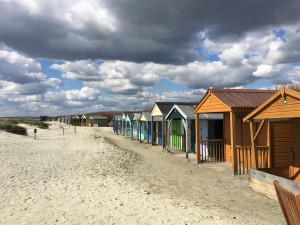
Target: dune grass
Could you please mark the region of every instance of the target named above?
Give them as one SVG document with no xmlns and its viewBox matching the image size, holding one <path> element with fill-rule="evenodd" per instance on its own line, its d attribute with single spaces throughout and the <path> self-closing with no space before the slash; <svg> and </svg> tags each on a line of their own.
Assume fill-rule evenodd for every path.
<svg viewBox="0 0 300 225">
<path fill-rule="evenodd" d="M 39 121 L 27 119 L 0 119 L 0 130 L 3 130 L 8 132 L 11 133 L 22 135 L 28 135 L 27 130 L 26 128 L 18 125 L 19 124 L 25 124 L 33 126 L 36 126 L 41 129 L 47 129 L 49 128 L 49 124 Z"/>
</svg>

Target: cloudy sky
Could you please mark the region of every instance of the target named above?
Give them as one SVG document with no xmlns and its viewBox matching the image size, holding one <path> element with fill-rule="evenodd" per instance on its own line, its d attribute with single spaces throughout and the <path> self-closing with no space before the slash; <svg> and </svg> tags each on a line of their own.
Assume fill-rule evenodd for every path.
<svg viewBox="0 0 300 225">
<path fill-rule="evenodd" d="M 125 110 L 142 109 L 153 105 L 154 101 L 199 101 L 208 88 L 270 88 L 280 84 L 300 81 L 300 1 L 292 0 L 226 0 L 150 0 L 84 0 L 80 1 L 70 0 L 0 0 L 0 117 L 13 116 L 21 116 L 60 115 L 112 110 Z"/>
</svg>

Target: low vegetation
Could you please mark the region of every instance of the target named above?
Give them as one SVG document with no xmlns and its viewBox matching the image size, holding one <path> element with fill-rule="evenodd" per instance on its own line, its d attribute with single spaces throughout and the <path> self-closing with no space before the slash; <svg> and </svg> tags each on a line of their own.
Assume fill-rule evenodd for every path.
<svg viewBox="0 0 300 225">
<path fill-rule="evenodd" d="M 48 129 L 50 125 L 44 122 L 28 119 L 0 119 L 0 130 L 3 130 L 12 133 L 22 135 L 29 135 L 27 134 L 27 130 L 26 128 L 19 125 L 17 124 L 25 124 L 38 127 L 38 128 L 43 129 Z"/>
</svg>

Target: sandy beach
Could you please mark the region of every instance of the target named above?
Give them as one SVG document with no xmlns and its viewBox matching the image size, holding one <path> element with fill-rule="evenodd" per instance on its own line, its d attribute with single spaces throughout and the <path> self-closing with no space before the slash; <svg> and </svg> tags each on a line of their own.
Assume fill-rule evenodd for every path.
<svg viewBox="0 0 300 225">
<path fill-rule="evenodd" d="M 168 154 L 159 147 L 152 147 L 148 144 L 142 144 L 137 141 L 129 140 L 113 133 L 112 128 L 101 128 L 77 127 L 75 135 L 74 127 L 64 124 L 64 136 L 59 123 L 54 123 L 48 130 L 37 129 L 37 139 L 33 138 L 33 127 L 27 126 L 29 136 L 20 136 L 0 131 L 0 224 L 6 225 L 25 224 L 31 225 L 48 224 L 175 224 L 259 224 L 263 225 L 272 224 L 285 224 L 278 202 L 253 191 L 248 186 L 247 176 L 232 176 L 228 164 L 196 164 L 193 155 L 188 162 L 183 154 Z"/>
</svg>

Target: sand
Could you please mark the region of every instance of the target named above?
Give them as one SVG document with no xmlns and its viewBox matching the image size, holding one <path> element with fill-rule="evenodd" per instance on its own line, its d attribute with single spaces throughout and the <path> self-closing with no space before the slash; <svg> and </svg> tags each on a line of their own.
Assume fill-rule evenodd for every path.
<svg viewBox="0 0 300 225">
<path fill-rule="evenodd" d="M 0 224 L 10 225 L 21 224 L 35 225 L 40 224 L 211 224 L 285 224 L 281 211 L 277 202 L 251 190 L 248 186 L 247 176 L 240 176 L 232 177 L 228 164 L 196 164 L 194 155 L 190 155 L 190 161 L 186 160 L 184 154 L 168 154 L 159 147 L 152 147 L 148 144 L 142 144 L 137 141 L 126 139 L 122 136 L 114 134 L 111 128 L 99 128 L 77 127 L 75 135 L 74 127 L 64 124 L 64 136 L 59 123 L 53 123 L 49 130 L 37 130 L 37 139 L 33 138 L 33 127 L 27 126 L 29 136 L 20 136 L 0 131 Z"/>
</svg>

